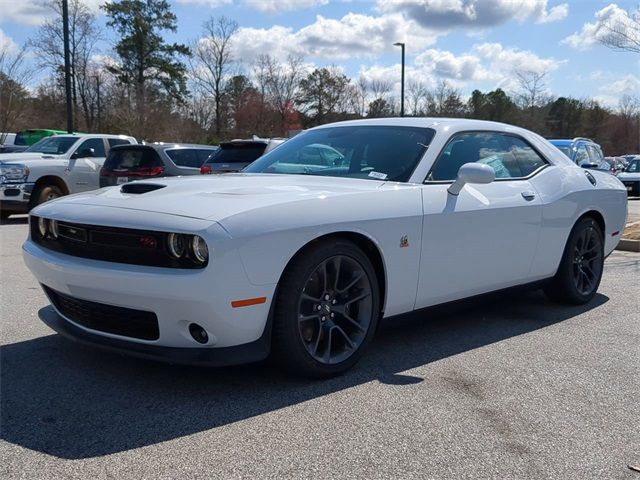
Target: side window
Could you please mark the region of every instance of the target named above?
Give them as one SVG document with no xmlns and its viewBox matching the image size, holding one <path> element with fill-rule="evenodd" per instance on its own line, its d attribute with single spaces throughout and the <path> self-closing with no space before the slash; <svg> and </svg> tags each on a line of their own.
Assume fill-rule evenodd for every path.
<svg viewBox="0 0 640 480">
<path fill-rule="evenodd" d="M 603 156 L 600 151 L 596 147 L 592 145 L 588 145 L 587 148 L 591 163 L 598 164 L 599 164 L 604 160 Z"/>
<path fill-rule="evenodd" d="M 524 177 L 528 176 L 541 167 L 547 164 L 547 163 L 530 145 L 520 138 L 511 136 L 505 136 L 505 139 L 508 144 L 511 151 L 515 156 L 519 165 L 521 175 Z"/>
<path fill-rule="evenodd" d="M 94 157 L 98 158 L 102 157 L 106 157 L 104 142 L 102 138 L 94 138 L 83 141 L 75 152 L 79 158 L 88 157 Z M 93 150 L 93 154 L 91 156 L 88 152 L 89 148 Z"/>
<path fill-rule="evenodd" d="M 115 146 L 122 145 L 128 145 L 132 143 L 129 140 L 116 138 L 110 138 L 109 137 L 108 142 L 110 148 Z"/>
<path fill-rule="evenodd" d="M 575 158 L 575 163 L 579 165 L 583 162 L 586 161 L 586 162 L 590 162 L 590 160 L 586 149 L 584 145 L 577 146 Z"/>
<path fill-rule="evenodd" d="M 208 149 L 199 149 L 195 152 L 197 152 L 199 166 L 201 166 L 209 157 L 216 150 Z"/>
<path fill-rule="evenodd" d="M 484 132 L 471 132 L 454 135 L 436 161 L 426 181 L 454 181 L 462 164 L 473 162 L 484 163 L 493 168 L 497 178 L 516 178 L 524 176 L 520 168 L 520 164 L 511 148 L 508 138 L 498 133 Z"/>
<path fill-rule="evenodd" d="M 202 162 L 199 161 L 198 155 L 196 150 L 191 148 L 178 148 L 176 149 L 166 150 L 165 152 L 169 157 L 176 165 L 181 167 L 198 168 L 200 167 Z"/>
</svg>

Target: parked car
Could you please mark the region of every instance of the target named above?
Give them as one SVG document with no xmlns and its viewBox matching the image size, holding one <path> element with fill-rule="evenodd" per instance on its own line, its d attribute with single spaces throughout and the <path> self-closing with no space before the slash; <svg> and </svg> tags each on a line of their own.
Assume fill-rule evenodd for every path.
<svg viewBox="0 0 640 480">
<path fill-rule="evenodd" d="M 287 140 L 282 138 L 263 139 L 255 136 L 251 139 L 242 140 L 238 139 L 221 143 L 220 148 L 207 159 L 200 169 L 200 173 L 204 174 L 236 172 L 241 170 L 263 155 L 267 153 Z"/>
<path fill-rule="evenodd" d="M 629 196 L 640 196 L 640 155 L 638 157 L 630 161 L 625 171 L 619 173 L 618 176 L 619 180 L 623 183 L 627 191 Z"/>
<path fill-rule="evenodd" d="M 24 145 L 29 146 L 33 145 L 42 139 L 51 136 L 55 135 L 66 134 L 67 132 L 62 130 L 46 129 L 27 129 L 17 133 L 14 143 L 16 145 Z"/>
<path fill-rule="evenodd" d="M 0 154 L 7 153 L 14 153 L 26 151 L 27 147 L 29 146 L 21 145 L 1 145 L 0 148 Z"/>
<path fill-rule="evenodd" d="M 176 363 L 218 365 L 262 360 L 271 352 L 283 366 L 305 375 L 320 377 L 338 374 L 354 365 L 372 339 L 380 318 L 513 286 L 539 283 L 553 300 L 580 305 L 593 299 L 602 275 L 604 258 L 617 246 L 627 215 L 627 191 L 615 176 L 579 168 L 542 137 L 521 128 L 493 122 L 458 119 L 393 118 L 360 120 L 323 125 L 299 134 L 237 174 L 144 180 L 58 200 L 35 208 L 30 219 L 30 235 L 23 247 L 24 260 L 54 306 L 40 310 L 41 319 L 50 327 L 85 344 Z M 305 174 L 287 174 L 292 164 L 299 165 L 300 151 L 319 144 L 341 153 L 346 160 L 337 165 L 311 165 Z"/>
<path fill-rule="evenodd" d="M 573 139 L 550 139 L 549 142 L 555 146 L 570 159 L 575 163 L 583 168 L 596 169 L 603 166 L 604 157 L 601 146 L 588 138 L 577 137 Z"/>
<path fill-rule="evenodd" d="M 604 157 L 604 161 L 603 163 L 607 165 L 605 167 L 604 164 L 602 170 L 606 170 L 610 173 L 616 175 L 621 172 L 625 170 L 628 163 L 623 157 Z"/>
<path fill-rule="evenodd" d="M 99 171 L 110 148 L 117 145 L 138 143 L 133 137 L 99 134 L 64 134 L 44 138 L 21 153 L 0 154 L 0 216 L 4 219 L 13 214 L 26 213 L 37 205 L 64 195 L 96 189 L 99 187 Z"/>
<path fill-rule="evenodd" d="M 204 162 L 210 155 L 218 150 L 217 146 L 190 144 L 153 143 L 141 145 L 126 145 L 115 147 L 111 150 L 100 172 L 100 187 L 126 183 L 131 180 L 169 176 L 190 175 L 200 175 L 200 168 Z"/>
</svg>

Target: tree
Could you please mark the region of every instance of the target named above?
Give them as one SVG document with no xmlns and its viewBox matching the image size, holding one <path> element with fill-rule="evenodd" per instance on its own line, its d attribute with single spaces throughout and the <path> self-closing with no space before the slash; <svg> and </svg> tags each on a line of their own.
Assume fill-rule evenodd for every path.
<svg viewBox="0 0 640 480">
<path fill-rule="evenodd" d="M 6 42 L 0 45 L 0 145 L 4 143 L 5 139 L 2 133 L 7 133 L 13 131 L 18 121 L 25 114 L 25 105 L 29 96 L 28 92 L 24 86 L 30 75 L 31 71 L 25 64 L 25 58 L 26 52 L 25 48 L 19 49 L 17 52 L 13 53 L 14 46 Z"/>
<path fill-rule="evenodd" d="M 256 132 L 254 130 L 261 107 L 261 97 L 258 91 L 252 83 L 249 78 L 243 75 L 237 75 L 230 78 L 227 82 L 224 89 L 224 94 L 229 127 L 233 137 L 246 137 Z"/>
<path fill-rule="evenodd" d="M 215 132 L 218 138 L 221 134 L 223 121 L 222 116 L 222 98 L 224 83 L 234 62 L 231 49 L 231 41 L 238 28 L 238 23 L 226 17 L 222 16 L 218 18 L 212 17 L 204 23 L 203 37 L 192 47 L 194 60 L 192 64 L 192 69 L 194 80 L 213 96 L 215 108 Z"/>
<path fill-rule="evenodd" d="M 419 80 L 409 80 L 407 87 L 407 95 L 410 112 L 414 116 L 419 116 L 424 114 L 425 106 L 424 106 L 427 96 L 428 90 L 424 82 Z"/>
<path fill-rule="evenodd" d="M 596 36 L 601 44 L 613 50 L 630 52 L 635 53 L 640 53 L 640 8 L 627 12 L 627 15 L 621 16 L 613 16 L 603 22 L 598 26 L 598 30 Z"/>
<path fill-rule="evenodd" d="M 91 64 L 91 57 L 95 51 L 95 47 L 100 38 L 100 31 L 96 25 L 96 16 L 82 0 L 69 0 L 69 53 L 72 94 L 72 103 L 76 112 L 74 116 L 74 129 L 78 129 L 78 118 L 77 109 L 81 108 L 85 120 L 86 128 L 91 131 L 93 127 L 94 116 L 91 111 L 91 95 L 93 91 L 92 84 L 95 80 L 94 69 Z M 64 74 L 64 57 L 62 0 L 49 0 L 47 5 L 55 14 L 52 18 L 45 20 L 29 43 L 41 67 L 51 69 L 54 75 L 62 78 Z"/>
<path fill-rule="evenodd" d="M 294 119 L 295 115 L 294 100 L 296 99 L 300 82 L 303 72 L 302 70 L 303 58 L 299 56 L 289 55 L 286 61 L 286 63 L 282 64 L 272 57 L 268 56 L 265 58 L 266 62 L 266 85 L 269 99 L 278 114 L 280 126 L 279 131 L 284 135 L 289 130 L 298 126 L 291 123 L 296 123 Z"/>
<path fill-rule="evenodd" d="M 115 47 L 119 63 L 108 66 L 108 70 L 116 75 L 119 82 L 128 87 L 133 87 L 135 94 L 135 109 L 137 113 L 139 135 L 143 136 L 149 133 L 147 111 L 151 106 L 150 101 L 159 98 L 159 91 L 165 92 L 175 101 L 182 102 L 187 95 L 186 78 L 186 67 L 179 57 L 191 55 L 189 48 L 182 44 L 167 44 L 162 35 L 162 31 L 177 32 L 177 20 L 167 0 L 120 0 L 106 3 L 101 8 L 108 14 L 107 26 L 114 29 L 120 38 Z"/>
<path fill-rule="evenodd" d="M 393 108 L 386 99 L 379 97 L 372 101 L 369 105 L 368 110 L 368 117 L 372 118 L 376 118 L 387 117 L 393 116 Z"/>
<path fill-rule="evenodd" d="M 298 99 L 298 103 L 303 106 L 305 112 L 311 119 L 311 126 L 319 125 L 326 122 L 327 118 L 336 113 L 343 107 L 343 102 L 349 86 L 349 79 L 335 68 L 321 68 L 314 70 L 301 80 L 300 85 L 300 93 Z"/>
<path fill-rule="evenodd" d="M 560 97 L 551 104 L 547 118 L 547 124 L 550 130 L 550 136 L 557 138 L 572 138 L 579 135 L 580 127 L 580 123 L 583 107 L 582 103 L 576 99 Z"/>
</svg>

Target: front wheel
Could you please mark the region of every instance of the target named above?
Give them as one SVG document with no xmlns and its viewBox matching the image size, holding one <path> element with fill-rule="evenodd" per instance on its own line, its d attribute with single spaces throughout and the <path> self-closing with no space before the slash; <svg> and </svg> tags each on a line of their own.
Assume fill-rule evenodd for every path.
<svg viewBox="0 0 640 480">
<path fill-rule="evenodd" d="M 33 194 L 30 207 L 32 208 L 48 201 L 53 200 L 60 197 L 64 195 L 63 191 L 59 187 L 55 185 L 44 185 L 37 188 Z"/>
<path fill-rule="evenodd" d="M 552 281 L 545 289 L 545 293 L 552 299 L 563 303 L 580 304 L 586 303 L 594 297 L 601 280 L 604 264 L 604 249 L 603 234 L 600 227 L 594 219 L 588 217 L 579 221 L 573 228 L 568 239 L 558 271 Z"/>
<path fill-rule="evenodd" d="M 275 311 L 273 333 L 273 354 L 277 361 L 287 369 L 306 376 L 319 378 L 333 376 L 345 371 L 355 364 L 372 338 L 380 315 L 380 295 L 376 273 L 370 259 L 353 243 L 343 240 L 324 242 L 307 249 L 297 256 L 285 272 L 278 288 Z"/>
</svg>

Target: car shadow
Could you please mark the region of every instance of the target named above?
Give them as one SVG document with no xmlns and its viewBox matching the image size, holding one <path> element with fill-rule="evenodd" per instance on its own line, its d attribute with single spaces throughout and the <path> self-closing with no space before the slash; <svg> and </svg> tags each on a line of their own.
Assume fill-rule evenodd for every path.
<svg viewBox="0 0 640 480">
<path fill-rule="evenodd" d="M 0 396 L 0 437 L 7 442 L 65 459 L 91 458 L 142 447 L 222 426 L 372 381 L 401 386 L 419 383 L 424 379 L 403 372 L 454 355 L 553 325 L 600 306 L 609 300 L 599 293 L 588 305 L 572 307 L 550 304 L 540 292 L 517 292 L 506 294 L 495 294 L 386 320 L 368 352 L 354 369 L 339 377 L 321 381 L 311 381 L 289 376 L 267 363 L 220 369 L 177 367 L 103 352 L 73 343 L 56 334 L 1 347 Z"/>
</svg>

